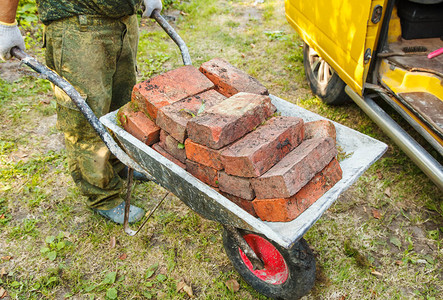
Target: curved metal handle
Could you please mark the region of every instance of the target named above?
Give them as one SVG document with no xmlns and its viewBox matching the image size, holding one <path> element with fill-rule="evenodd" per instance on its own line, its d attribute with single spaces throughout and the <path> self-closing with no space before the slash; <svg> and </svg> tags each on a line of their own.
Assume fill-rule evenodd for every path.
<svg viewBox="0 0 443 300">
<path fill-rule="evenodd" d="M 148 171 L 143 168 L 124 152 L 115 141 L 79 93 L 69 82 L 47 67 L 23 51 L 16 47 L 11 49 L 11 54 L 22 61 L 22 62 L 41 75 L 43 78 L 48 80 L 61 89 L 67 94 L 94 129 L 108 148 L 121 162 L 127 166 L 137 170 L 146 172 Z"/>
<path fill-rule="evenodd" d="M 178 46 L 181 52 L 182 58 L 184 65 L 192 65 L 192 63 L 190 55 L 187 47 L 186 44 L 173 28 L 164 18 L 160 13 L 160 10 L 157 9 L 152 12 L 151 18 L 155 19 L 157 22 Z"/>
</svg>

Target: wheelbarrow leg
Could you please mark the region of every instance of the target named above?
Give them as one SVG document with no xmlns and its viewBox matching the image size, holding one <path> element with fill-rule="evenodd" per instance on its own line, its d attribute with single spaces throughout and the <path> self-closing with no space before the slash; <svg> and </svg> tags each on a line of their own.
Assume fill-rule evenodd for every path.
<svg viewBox="0 0 443 300">
<path fill-rule="evenodd" d="M 245 254 L 248 258 L 252 264 L 253 268 L 253 270 L 262 269 L 264 268 L 264 265 L 262 261 L 256 254 L 252 248 L 248 244 L 240 233 L 238 229 L 232 226 L 224 225 L 225 229 L 231 234 L 234 239 L 236 243 Z"/>
<path fill-rule="evenodd" d="M 155 206 L 151 211 L 147 212 L 146 217 L 146 218 L 139 228 L 135 231 L 130 228 L 129 223 L 130 201 L 131 196 L 132 192 L 133 176 L 134 171 L 135 170 L 130 167 L 128 167 L 128 173 L 127 180 L 128 178 L 127 187 L 127 191 L 125 201 L 124 227 L 124 229 L 125 233 L 131 236 L 135 236 L 144 226 L 146 223 L 161 204 L 169 194 L 169 192 L 166 193 L 163 197 Z"/>
</svg>

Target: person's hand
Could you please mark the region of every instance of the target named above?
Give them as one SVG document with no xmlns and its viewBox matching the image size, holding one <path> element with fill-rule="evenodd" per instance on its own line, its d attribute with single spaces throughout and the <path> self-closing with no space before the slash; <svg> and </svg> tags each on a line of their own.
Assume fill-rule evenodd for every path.
<svg viewBox="0 0 443 300">
<path fill-rule="evenodd" d="M 155 9 L 162 10 L 162 4 L 161 0 L 143 0 L 145 8 L 145 9 L 143 13 L 143 17 L 151 17 L 152 14 Z"/>
<path fill-rule="evenodd" d="M 17 25 L 17 21 L 11 24 L 0 22 L 0 58 L 3 60 L 7 60 L 11 58 L 11 54 L 10 52 L 12 48 L 16 46 L 22 50 L 25 50 L 25 45 L 24 40 Z"/>
</svg>

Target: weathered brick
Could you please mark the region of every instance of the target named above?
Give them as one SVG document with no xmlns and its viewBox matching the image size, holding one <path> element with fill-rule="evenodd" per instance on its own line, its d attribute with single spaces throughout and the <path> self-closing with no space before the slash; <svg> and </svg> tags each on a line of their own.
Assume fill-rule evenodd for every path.
<svg viewBox="0 0 443 300">
<path fill-rule="evenodd" d="M 186 170 L 186 165 L 175 158 L 167 152 L 157 143 L 153 145 L 152 144 L 152 148 L 159 153 L 169 160 L 177 165 L 182 168 Z"/>
<path fill-rule="evenodd" d="M 221 160 L 221 150 L 216 150 L 194 142 L 188 138 L 185 142 L 185 147 L 187 159 L 188 159 L 201 164 L 218 170 L 222 170 L 223 166 Z"/>
<path fill-rule="evenodd" d="M 256 94 L 267 95 L 269 94 L 268 90 L 256 79 L 248 75 L 248 74 L 233 66 L 221 58 L 215 58 L 202 64 L 199 70 L 210 79 L 216 86 L 217 91 L 228 97 L 232 96 L 239 92 L 247 92 Z"/>
<path fill-rule="evenodd" d="M 152 121 L 141 111 L 135 111 L 132 102 L 125 105 L 118 111 L 117 116 L 124 129 L 135 137 L 140 140 L 147 145 L 151 145 L 158 142 L 159 138 L 160 128 Z"/>
<path fill-rule="evenodd" d="M 267 171 L 303 141 L 304 132 L 303 119 L 295 117 L 276 117 L 271 119 L 253 131 L 224 149 L 221 154 L 225 172 L 229 174 L 244 177 L 258 177 Z"/>
<path fill-rule="evenodd" d="M 248 200 L 252 200 L 255 198 L 255 194 L 250 182 L 249 178 L 235 176 L 229 175 L 222 171 L 220 171 L 218 175 L 219 187 L 221 191 L 225 192 L 244 199 Z"/>
<path fill-rule="evenodd" d="M 184 144 L 180 143 L 170 135 L 162 129 L 160 132 L 160 141 L 159 145 L 167 152 L 174 157 L 183 163 L 186 163 L 186 151 L 184 148 Z"/>
<path fill-rule="evenodd" d="M 320 138 L 324 138 L 329 137 L 333 139 L 335 142 L 336 138 L 336 130 L 334 125 L 331 121 L 325 120 L 317 120 L 319 121 L 306 122 L 305 125 L 305 139 Z"/>
<path fill-rule="evenodd" d="M 149 79 L 134 86 L 132 94 L 132 101 L 138 103 L 140 108 L 144 110 L 150 116 L 155 120 L 157 116 L 157 110 L 162 107 L 170 104 L 190 96 L 198 94 L 210 89 L 214 88 L 214 84 L 196 68 L 192 66 L 185 66 L 172 70 Z"/>
<path fill-rule="evenodd" d="M 303 141 L 301 144 L 288 154 L 268 171 L 260 177 L 252 179 L 251 183 L 258 199 L 286 198 L 290 197 L 300 190 L 305 185 L 335 157 L 337 153 L 335 143 L 332 138 L 326 138 L 322 139 L 312 139 Z"/>
<path fill-rule="evenodd" d="M 239 93 L 215 105 L 207 110 L 203 115 L 196 117 L 189 121 L 187 126 L 188 136 L 194 141 L 214 149 L 219 149 L 228 144 L 229 144 L 242 137 L 263 122 L 275 112 L 275 108 L 268 96 L 259 95 L 248 93 Z"/>
<path fill-rule="evenodd" d="M 186 128 L 187 122 L 194 117 L 203 113 L 208 109 L 217 103 L 227 98 L 213 89 L 194 96 L 189 97 L 163 107 L 158 110 L 157 115 L 156 124 L 166 131 L 182 144 L 187 136 Z"/>
<path fill-rule="evenodd" d="M 255 217 L 258 217 L 253 206 L 253 201 L 241 198 L 231 194 L 220 191 L 221 194 L 225 197 L 244 210 L 250 214 Z"/>
<path fill-rule="evenodd" d="M 195 177 L 199 179 L 203 182 L 209 185 L 214 187 L 218 187 L 218 170 L 212 168 L 192 161 L 190 160 L 186 160 L 186 167 L 187 171 L 193 175 Z"/>
<path fill-rule="evenodd" d="M 256 199 L 252 201 L 254 209 L 261 220 L 275 222 L 287 222 L 296 218 L 338 182 L 342 177 L 342 171 L 337 160 L 333 159 L 331 162 L 297 193 L 291 197 L 287 198 L 261 199 Z"/>
</svg>

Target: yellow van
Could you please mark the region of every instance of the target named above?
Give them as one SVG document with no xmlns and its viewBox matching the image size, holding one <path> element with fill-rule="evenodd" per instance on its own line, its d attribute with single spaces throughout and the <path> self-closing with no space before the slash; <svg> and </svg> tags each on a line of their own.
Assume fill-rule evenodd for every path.
<svg viewBox="0 0 443 300">
<path fill-rule="evenodd" d="M 343 104 L 351 98 L 381 128 L 443 191 L 443 168 L 440 162 L 443 156 L 443 54 L 439 55 L 443 50 L 443 0 L 285 0 L 285 9 L 287 20 L 304 41 L 304 66 L 307 79 L 313 92 L 326 103 L 335 105 Z M 432 156 L 384 112 L 373 100 L 375 96 L 387 102 L 421 134 L 438 153 L 437 160 Z"/>
</svg>

